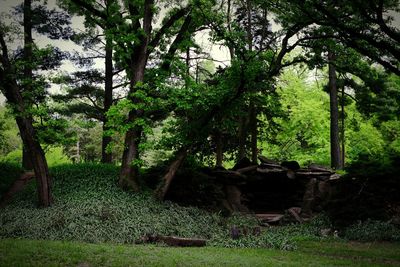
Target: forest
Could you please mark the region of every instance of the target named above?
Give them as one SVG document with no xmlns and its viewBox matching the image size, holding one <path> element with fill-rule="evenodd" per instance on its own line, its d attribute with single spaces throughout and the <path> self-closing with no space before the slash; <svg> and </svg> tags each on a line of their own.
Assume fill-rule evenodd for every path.
<svg viewBox="0 0 400 267">
<path fill-rule="evenodd" d="M 16 1 L 2 0 L 0 16 L 0 265 L 9 266 L 77 265 L 82 266 L 170 265 L 220 266 L 266 265 L 265 261 L 242 253 L 239 248 L 252 248 L 254 253 L 298 253 L 285 255 L 286 265 L 354 265 L 343 256 L 345 250 L 362 263 L 399 265 L 400 237 L 400 5 L 398 0 L 345 1 L 341 0 L 186 0 L 26 0 Z M 165 246 L 207 246 L 190 258 L 185 250 L 173 252 L 178 261 L 160 255 L 158 260 L 151 257 L 154 244 L 159 254 L 169 253 Z M 118 258 L 112 246 L 139 243 L 140 259 Z M 106 258 L 90 258 L 90 251 L 96 249 L 110 255 Z M 64 258 L 44 254 L 57 249 L 71 253 Z M 238 250 L 236 259 L 234 250 L 226 250 L 220 260 L 207 254 L 222 253 L 222 247 Z M 80 246 L 88 253 L 75 258 L 74 249 Z M 320 246 L 326 246 L 327 255 L 312 254 Z M 57 241 L 79 242 L 61 248 Z M 355 241 L 353 248 L 344 248 L 348 241 Z M 33 257 L 31 262 L 20 261 L 25 257 Z M 295 264 L 296 255 L 305 259 Z M 43 251 L 31 250 L 36 246 L 43 247 Z M 366 247 L 364 242 L 379 242 Z M 102 247 L 86 247 L 94 243 Z"/>
</svg>

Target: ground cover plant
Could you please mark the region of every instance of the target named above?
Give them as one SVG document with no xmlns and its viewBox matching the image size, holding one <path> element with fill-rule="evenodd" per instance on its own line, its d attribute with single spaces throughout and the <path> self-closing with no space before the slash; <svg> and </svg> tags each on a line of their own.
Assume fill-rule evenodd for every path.
<svg viewBox="0 0 400 267">
<path fill-rule="evenodd" d="M 20 238 L 58 240 L 71 240 L 98 243 L 99 242 L 124 243 L 132 244 L 147 234 L 172 235 L 184 237 L 196 237 L 210 240 L 209 244 L 214 246 L 237 247 L 271 247 L 289 250 L 296 248 L 294 231 L 280 231 L 276 230 L 264 231 L 259 236 L 251 235 L 236 240 L 232 240 L 230 231 L 233 226 L 240 228 L 246 227 L 250 229 L 258 224 L 257 220 L 251 216 L 237 215 L 227 218 L 218 213 L 214 213 L 193 207 L 183 207 L 171 202 L 157 202 L 149 191 L 138 194 L 121 191 L 117 185 L 118 173 L 118 168 L 112 165 L 104 164 L 78 164 L 74 165 L 62 165 L 50 168 L 54 180 L 53 187 L 55 202 L 51 207 L 39 210 L 35 204 L 35 181 L 31 181 L 24 190 L 15 195 L 11 203 L 1 210 L 0 219 L 0 238 Z M 313 233 L 318 234 L 316 229 Z"/>
<path fill-rule="evenodd" d="M 333 237 L 325 237 L 320 233 L 324 229 L 333 229 L 328 217 L 324 215 L 319 216 L 309 223 L 262 229 L 260 235 L 250 233 L 259 223 L 254 216 L 237 214 L 227 217 L 215 212 L 211 212 L 194 207 L 184 207 L 172 202 L 160 202 L 155 200 L 149 190 L 139 194 L 121 191 L 117 185 L 118 173 L 118 168 L 108 164 L 77 164 L 55 166 L 50 169 L 54 180 L 53 187 L 55 202 L 51 207 L 39 210 L 35 204 L 35 181 L 31 181 L 24 190 L 15 195 L 11 203 L 0 211 L 0 238 L 21 238 L 51 240 L 62 240 L 98 243 L 133 244 L 146 234 L 171 235 L 183 237 L 194 237 L 207 239 L 210 246 L 227 247 L 258 248 L 263 247 L 287 250 L 294 250 L 298 248 L 297 242 L 307 240 L 321 240 Z M 381 223 L 374 226 L 386 226 L 386 228 L 378 227 L 375 232 L 371 232 L 372 227 L 352 226 L 343 232 L 342 236 L 349 239 L 365 241 L 386 240 L 397 241 L 400 231 L 394 225 Z M 243 230 L 247 229 L 249 234 L 236 239 L 232 239 L 231 232 L 232 227 Z M 386 235 L 377 236 L 377 232 L 382 232 Z M 395 237 L 388 240 L 388 235 Z M 391 232 L 386 231 L 390 227 Z"/>
</svg>

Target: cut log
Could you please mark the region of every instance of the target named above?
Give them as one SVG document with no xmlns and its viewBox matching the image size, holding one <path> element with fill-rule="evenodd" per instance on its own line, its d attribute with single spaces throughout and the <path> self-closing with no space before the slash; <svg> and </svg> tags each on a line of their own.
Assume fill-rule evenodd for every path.
<svg viewBox="0 0 400 267">
<path fill-rule="evenodd" d="M 259 154 L 258 159 L 259 159 L 261 163 L 270 164 L 279 165 L 279 163 L 278 162 L 267 158 L 267 157 L 260 155 Z"/>
<path fill-rule="evenodd" d="M 310 164 L 308 167 L 308 169 L 313 170 L 321 171 L 325 171 L 333 173 L 334 172 L 331 168 L 321 165 L 314 164 Z"/>
<path fill-rule="evenodd" d="M 297 222 L 298 221 L 299 223 L 303 223 L 304 221 L 299 215 L 300 212 L 301 214 L 301 208 L 295 207 L 293 207 L 288 209 L 289 214 L 293 216 Z"/>
<path fill-rule="evenodd" d="M 313 171 L 302 169 L 297 171 L 296 170 L 296 174 L 302 176 L 331 176 L 332 174 L 331 172 L 321 171 Z"/>
<path fill-rule="evenodd" d="M 173 236 L 151 235 L 144 235 L 146 236 L 142 237 L 138 243 L 148 243 L 161 242 L 166 244 L 170 246 L 183 247 L 201 247 L 206 246 L 206 244 L 207 240 L 203 239 L 193 238 L 186 238 Z"/>
<path fill-rule="evenodd" d="M 274 213 L 264 213 L 260 214 L 255 214 L 255 215 L 261 222 L 262 223 L 275 223 L 280 221 L 284 216 L 284 214 Z"/>
<path fill-rule="evenodd" d="M 280 173 L 285 171 L 283 169 L 273 168 L 270 169 L 266 168 L 262 168 L 258 167 L 257 170 L 257 172 L 262 173 Z"/>
<path fill-rule="evenodd" d="M 263 163 L 258 167 L 263 168 L 276 168 L 283 169 L 283 167 L 282 166 L 278 164 L 268 163 Z"/>
<path fill-rule="evenodd" d="M 341 178 L 341 175 L 335 173 L 333 174 L 329 177 L 329 180 L 336 180 Z"/>
<path fill-rule="evenodd" d="M 252 166 L 246 167 L 244 168 L 238 169 L 235 171 L 239 173 L 242 174 L 253 171 L 257 170 L 258 166 L 259 165 L 254 165 Z"/>
</svg>

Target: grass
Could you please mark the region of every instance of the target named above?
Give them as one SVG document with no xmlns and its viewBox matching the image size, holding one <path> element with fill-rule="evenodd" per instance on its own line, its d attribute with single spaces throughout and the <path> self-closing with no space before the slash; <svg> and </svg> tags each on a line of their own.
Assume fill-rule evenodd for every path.
<svg viewBox="0 0 400 267">
<path fill-rule="evenodd" d="M 400 266 L 400 244 L 378 243 L 356 243 L 309 241 L 302 241 L 297 251 L 286 251 L 270 249 L 228 248 L 205 247 L 201 248 L 174 248 L 151 245 L 126 245 L 104 244 L 93 244 L 65 241 L 43 241 L 4 239 L 0 241 L 0 266 Z"/>
</svg>

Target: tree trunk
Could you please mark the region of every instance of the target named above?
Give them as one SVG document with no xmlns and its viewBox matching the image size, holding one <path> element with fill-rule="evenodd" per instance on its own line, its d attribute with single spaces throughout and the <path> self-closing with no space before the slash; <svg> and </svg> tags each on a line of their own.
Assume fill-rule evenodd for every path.
<svg viewBox="0 0 400 267">
<path fill-rule="evenodd" d="M 33 71 L 32 68 L 33 45 L 32 32 L 32 19 L 31 4 L 31 0 L 24 0 L 24 8 L 23 10 L 24 20 L 23 24 L 24 28 L 24 46 L 23 50 L 24 62 L 24 73 L 23 88 L 25 92 L 32 92 Z M 23 146 L 22 153 L 22 165 L 23 169 L 28 170 L 33 170 L 33 165 L 27 151 L 27 148 Z"/>
<path fill-rule="evenodd" d="M 106 163 L 112 163 L 112 153 L 107 152 L 106 149 L 109 143 L 112 141 L 110 136 L 105 136 L 105 133 L 108 129 L 107 124 L 108 120 L 106 114 L 106 113 L 110 108 L 112 104 L 113 100 L 113 64 L 112 60 L 113 54 L 112 41 L 109 37 L 106 40 L 106 46 L 105 51 L 106 49 L 105 62 L 105 84 L 104 107 L 104 117 L 103 126 L 102 149 L 102 158 L 101 162 Z"/>
<path fill-rule="evenodd" d="M 135 47 L 133 49 L 130 60 L 131 73 L 130 74 L 130 89 L 128 98 L 133 102 L 138 102 L 139 100 L 132 96 L 135 93 L 137 84 L 144 81 L 144 74 L 148 57 L 147 55 L 148 45 L 152 30 L 151 23 L 153 16 L 153 8 L 154 0 L 145 0 L 144 9 L 143 28 L 144 34 L 141 39 L 139 44 Z M 137 160 L 139 160 L 139 146 L 141 138 L 141 129 L 138 129 L 138 126 L 135 126 L 127 131 L 125 138 L 125 147 L 123 155 L 119 183 L 120 186 L 127 189 L 131 189 L 136 192 L 140 190 L 137 180 L 138 171 Z M 128 119 L 130 123 L 135 121 L 138 118 L 143 115 L 143 110 L 133 110 L 129 112 Z"/>
<path fill-rule="evenodd" d="M 119 182 L 119 186 L 125 189 L 130 189 L 135 192 L 139 192 L 140 188 L 138 183 L 137 178 L 139 171 L 139 169 L 136 161 L 139 159 L 139 151 L 138 147 L 140 142 L 140 131 L 134 129 L 130 129 L 127 133 L 125 139 L 125 149 L 123 153 L 121 169 Z"/>
<path fill-rule="evenodd" d="M 39 206 L 46 207 L 50 206 L 52 204 L 51 187 L 51 179 L 48 170 L 47 162 L 45 156 L 44 152 L 36 138 L 37 136 L 30 120 L 22 117 L 17 116 L 16 120 L 25 146 L 27 147 L 27 152 L 32 162 L 37 184 L 38 197 L 39 201 Z"/>
<path fill-rule="evenodd" d="M 223 143 L 222 136 L 221 132 L 218 131 L 215 135 L 216 153 L 216 166 L 218 167 L 222 167 L 223 165 Z"/>
<path fill-rule="evenodd" d="M 0 81 L 2 82 L 5 95 L 13 110 L 23 143 L 23 146 L 27 149 L 27 153 L 31 160 L 37 182 L 37 188 L 39 201 L 39 205 L 45 207 L 50 206 L 52 202 L 51 189 L 51 180 L 48 172 L 48 168 L 44 152 L 39 143 L 36 132 L 33 126 L 33 122 L 29 113 L 27 115 L 26 106 L 30 106 L 30 100 L 25 102 L 22 96 L 21 90 L 15 78 L 15 71 L 13 67 L 10 63 L 8 53 L 3 34 L 1 34 L 0 39 L 2 50 L 1 60 L 2 62 L 2 68 L 0 68 Z M 24 21 L 24 26 L 30 24 L 29 14 L 25 17 L 27 11 L 30 7 L 31 1 L 27 0 L 24 3 L 24 19 L 27 18 L 26 25 Z"/>
<path fill-rule="evenodd" d="M 27 151 L 27 147 L 26 149 L 23 145 L 22 154 L 22 166 L 24 170 L 31 170 L 33 169 L 33 165 L 29 155 Z"/>
<path fill-rule="evenodd" d="M 166 194 L 168 190 L 172 180 L 174 177 L 177 171 L 185 159 L 187 155 L 187 151 L 186 147 L 182 148 L 178 151 L 174 161 L 171 163 L 167 172 L 163 177 L 162 181 L 158 187 L 155 192 L 155 198 L 161 201 L 164 200 Z"/>
<path fill-rule="evenodd" d="M 330 103 L 330 132 L 331 154 L 331 167 L 335 169 L 342 169 L 343 167 L 341 163 L 340 141 L 339 138 L 339 127 L 338 122 L 339 118 L 338 103 L 337 81 L 336 70 L 335 65 L 334 67 L 335 56 L 333 52 L 329 51 L 328 53 L 329 69 L 329 81 Z"/>
<path fill-rule="evenodd" d="M 257 164 L 258 149 L 257 148 L 257 135 L 258 137 L 257 128 L 257 115 L 255 106 L 254 101 L 251 101 L 250 103 L 249 118 L 249 124 L 251 139 L 251 159 L 252 163 Z"/>
<path fill-rule="evenodd" d="M 244 115 L 239 118 L 238 141 L 238 154 L 237 161 L 239 161 L 245 157 L 246 157 L 246 145 L 247 129 L 246 115 L 245 117 Z"/>
<path fill-rule="evenodd" d="M 5 64 L 6 73 L 1 72 L 0 79 L 5 82 L 5 95 L 9 103 L 13 105 L 17 123 L 24 146 L 27 150 L 27 154 L 31 160 L 37 182 L 37 188 L 39 201 L 39 205 L 45 207 L 50 206 L 52 202 L 51 189 L 51 181 L 45 156 L 45 154 L 38 141 L 36 132 L 33 126 L 32 121 L 29 115 L 26 115 L 23 99 L 18 86 L 15 80 L 11 80 L 12 75 L 10 70 L 8 64 Z"/>
<path fill-rule="evenodd" d="M 342 149 L 341 153 L 342 153 L 341 157 L 341 161 L 342 167 L 343 169 L 345 166 L 345 102 L 344 104 L 345 96 L 345 90 L 343 86 L 342 90 L 341 99 L 341 139 Z"/>
<path fill-rule="evenodd" d="M 232 31 L 231 26 L 231 0 L 228 0 L 227 5 L 227 28 L 229 33 L 233 32 Z M 230 53 L 231 61 L 234 59 L 234 49 L 230 44 L 228 47 Z"/>
</svg>

